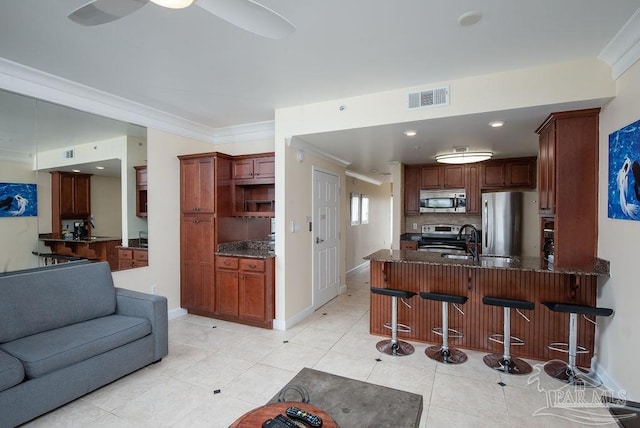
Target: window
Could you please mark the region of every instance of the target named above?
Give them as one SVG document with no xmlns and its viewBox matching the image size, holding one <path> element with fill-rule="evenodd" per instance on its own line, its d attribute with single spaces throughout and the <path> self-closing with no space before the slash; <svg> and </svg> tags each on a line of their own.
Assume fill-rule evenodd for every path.
<svg viewBox="0 0 640 428">
<path fill-rule="evenodd" d="M 361 224 L 368 224 L 369 222 L 369 200 L 368 196 L 363 194 L 362 196 L 361 194 Z"/>
<path fill-rule="evenodd" d="M 358 193 L 351 193 L 351 216 L 350 214 L 351 221 L 351 225 L 356 225 L 360 224 L 360 197 Z"/>
</svg>

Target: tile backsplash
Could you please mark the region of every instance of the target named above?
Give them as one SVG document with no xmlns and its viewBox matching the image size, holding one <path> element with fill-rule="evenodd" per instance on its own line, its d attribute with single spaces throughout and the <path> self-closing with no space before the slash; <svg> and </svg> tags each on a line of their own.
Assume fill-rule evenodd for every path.
<svg viewBox="0 0 640 428">
<path fill-rule="evenodd" d="M 447 214 L 429 213 L 427 214 L 409 216 L 405 216 L 405 228 L 404 233 L 421 233 L 421 226 L 427 224 L 454 224 L 458 225 L 469 224 L 473 224 L 480 229 L 481 221 L 481 215 L 459 214 Z M 416 226 L 415 230 L 413 227 L 414 223 Z"/>
</svg>

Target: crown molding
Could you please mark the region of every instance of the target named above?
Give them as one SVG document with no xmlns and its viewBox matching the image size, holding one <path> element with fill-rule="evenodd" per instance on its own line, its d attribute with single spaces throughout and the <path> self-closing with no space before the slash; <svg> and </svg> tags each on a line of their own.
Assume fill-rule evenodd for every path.
<svg viewBox="0 0 640 428">
<path fill-rule="evenodd" d="M 350 177 L 355 178 L 361 181 L 367 182 L 374 185 L 378 185 L 379 186 L 383 184 L 383 182 L 379 180 L 373 178 L 353 171 L 347 170 L 345 170 L 345 175 Z"/>
<path fill-rule="evenodd" d="M 612 67 L 612 78 L 616 79 L 621 76 L 624 72 L 640 59 L 640 9 L 638 9 L 625 24 L 600 53 L 597 57 Z"/>
<path fill-rule="evenodd" d="M 353 162 L 351 162 L 330 154 L 322 150 L 315 147 L 303 140 L 299 137 L 293 137 L 287 138 L 287 146 L 300 150 L 312 153 L 326 160 L 336 163 L 345 168 Z"/>
<path fill-rule="evenodd" d="M 259 122 L 234 126 L 222 128 L 218 128 L 214 130 L 212 139 L 215 144 L 226 144 L 260 140 L 263 139 L 273 139 L 275 135 L 275 121 L 265 121 L 263 122 Z"/>
<path fill-rule="evenodd" d="M 142 104 L 131 101 L 33 68 L 14 62 L 0 58 L 0 88 L 5 90 L 114 119 L 179 135 L 204 141 L 211 142 L 215 129 Z"/>
</svg>

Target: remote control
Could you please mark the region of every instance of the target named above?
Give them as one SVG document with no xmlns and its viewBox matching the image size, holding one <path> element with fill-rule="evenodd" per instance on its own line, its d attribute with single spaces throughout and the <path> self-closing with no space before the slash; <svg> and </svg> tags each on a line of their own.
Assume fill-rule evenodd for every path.
<svg viewBox="0 0 640 428">
<path fill-rule="evenodd" d="M 290 418 L 298 419 L 308 424 L 312 427 L 316 428 L 321 427 L 323 423 L 320 417 L 303 410 L 294 406 L 290 406 L 286 411 L 287 416 L 292 417 Z"/>
<path fill-rule="evenodd" d="M 262 424 L 262 428 L 300 428 L 292 420 L 280 414 L 275 417 L 266 421 Z"/>
</svg>

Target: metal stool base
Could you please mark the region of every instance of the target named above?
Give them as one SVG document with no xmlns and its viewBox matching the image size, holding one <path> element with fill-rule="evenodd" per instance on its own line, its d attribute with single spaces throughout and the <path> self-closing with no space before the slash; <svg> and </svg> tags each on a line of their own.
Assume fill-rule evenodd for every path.
<svg viewBox="0 0 640 428">
<path fill-rule="evenodd" d="M 544 366 L 544 370 L 548 375 L 571 385 L 589 387 L 597 387 L 602 384 L 601 380 L 594 374 L 577 367 L 576 366 L 573 370 L 565 361 L 556 360 L 548 362 Z"/>
<path fill-rule="evenodd" d="M 440 346 L 431 346 L 425 349 L 425 354 L 431 359 L 442 363 L 449 364 L 461 364 L 467 361 L 467 355 L 463 352 L 459 350 L 454 348 L 450 348 L 446 351 Z"/>
<path fill-rule="evenodd" d="M 377 351 L 393 356 L 405 356 L 414 353 L 414 347 L 407 342 L 402 341 L 398 340 L 395 344 L 392 340 L 389 339 L 378 342 L 376 345 Z"/>
<path fill-rule="evenodd" d="M 503 354 L 486 354 L 483 358 L 484 363 L 489 367 L 508 374 L 513 374 L 522 375 L 532 373 L 532 367 L 525 361 L 521 359 L 513 357 L 505 361 Z"/>
</svg>

